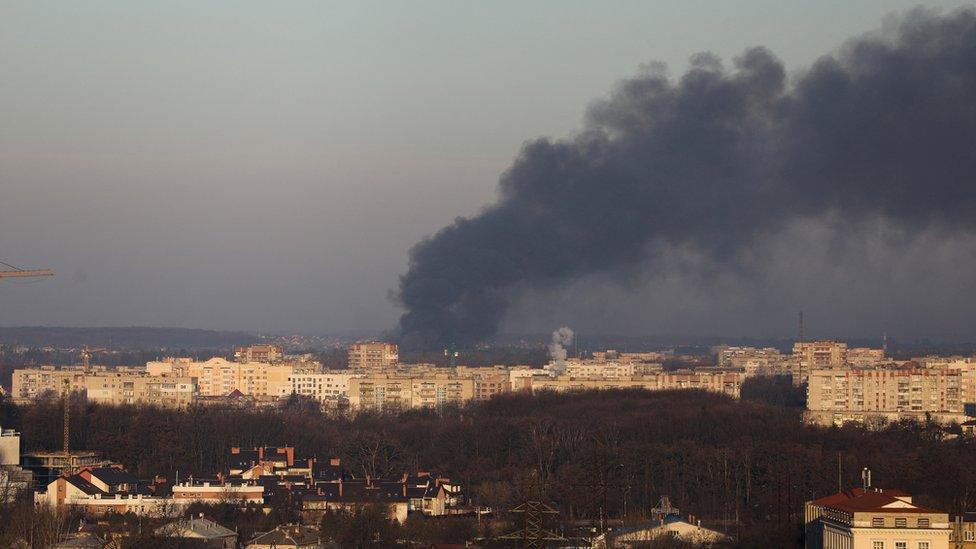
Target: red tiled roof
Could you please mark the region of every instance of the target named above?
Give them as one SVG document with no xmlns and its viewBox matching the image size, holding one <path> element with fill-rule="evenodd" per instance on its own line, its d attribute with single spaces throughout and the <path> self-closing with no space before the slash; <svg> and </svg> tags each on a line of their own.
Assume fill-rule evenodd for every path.
<svg viewBox="0 0 976 549">
<path fill-rule="evenodd" d="M 941 511 L 908 503 L 897 498 L 908 497 L 908 493 L 898 490 L 885 490 L 873 489 L 866 491 L 860 488 L 854 489 L 838 493 L 815 500 L 811 503 L 818 505 L 852 513 L 859 512 L 923 513 L 940 513 Z M 887 507 L 895 502 L 899 502 L 899 506 Z"/>
</svg>

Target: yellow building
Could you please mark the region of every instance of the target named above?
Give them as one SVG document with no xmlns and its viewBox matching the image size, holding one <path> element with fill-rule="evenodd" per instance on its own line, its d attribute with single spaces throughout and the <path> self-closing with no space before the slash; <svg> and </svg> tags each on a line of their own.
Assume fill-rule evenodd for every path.
<svg viewBox="0 0 976 549">
<path fill-rule="evenodd" d="M 885 369 L 815 370 L 809 375 L 806 418 L 810 422 L 827 425 L 881 418 L 892 420 L 910 418 L 924 420 L 927 416 L 939 421 L 965 421 L 964 408 L 963 377 L 958 369 L 936 369 L 898 368 Z"/>
<path fill-rule="evenodd" d="M 475 381 L 470 378 L 460 378 L 445 372 L 421 376 L 410 377 L 386 374 L 367 375 L 349 380 L 349 398 L 350 406 L 355 409 L 399 410 L 414 408 L 435 408 L 450 404 L 463 404 L 473 399 Z"/>
<path fill-rule="evenodd" d="M 351 369 L 360 369 L 379 370 L 396 366 L 398 362 L 398 348 L 395 344 L 380 342 L 364 342 L 350 344 L 347 349 L 348 353 L 348 367 Z"/>
<path fill-rule="evenodd" d="M 897 490 L 865 489 L 857 488 L 805 503 L 805 549 L 948 549 L 951 530 L 947 513 L 915 504 L 910 495 Z"/>
<path fill-rule="evenodd" d="M 71 392 L 85 392 L 85 373 L 83 368 L 77 367 L 56 368 L 52 366 L 44 366 L 37 368 L 15 369 L 12 376 L 12 386 L 11 397 L 16 404 L 25 404 L 46 393 L 52 393 L 59 396 L 67 386 Z"/>
<path fill-rule="evenodd" d="M 144 404 L 175 408 L 183 408 L 195 402 L 197 397 L 196 379 L 190 377 L 152 376 L 144 374 L 114 373 L 100 373 L 87 376 L 85 383 L 86 394 L 89 402 L 113 405 L 130 404 Z"/>
<path fill-rule="evenodd" d="M 236 390 L 246 395 L 258 397 L 278 397 L 290 394 L 292 386 L 290 377 L 303 369 L 288 363 L 278 363 L 274 364 L 257 362 L 239 363 L 217 357 L 201 362 L 197 362 L 184 359 L 172 359 L 161 362 L 148 362 L 145 370 L 152 375 L 169 375 L 196 378 L 200 396 L 213 397 L 226 395 Z"/>
</svg>

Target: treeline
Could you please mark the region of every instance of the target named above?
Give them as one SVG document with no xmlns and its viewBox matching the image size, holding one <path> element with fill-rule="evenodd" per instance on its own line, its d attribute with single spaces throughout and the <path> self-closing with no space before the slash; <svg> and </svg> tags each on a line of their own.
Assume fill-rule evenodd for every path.
<svg viewBox="0 0 976 549">
<path fill-rule="evenodd" d="M 72 447 L 99 451 L 145 478 L 158 473 L 205 476 L 223 468 L 229 446 L 294 445 L 300 452 L 324 458 L 339 456 L 355 474 L 392 475 L 403 471 L 432 470 L 465 484 L 476 503 L 504 511 L 528 498 L 540 498 L 557 507 L 567 528 L 584 521 L 645 519 L 663 494 L 687 514 L 724 522 L 742 546 L 766 547 L 799 545 L 804 501 L 860 484 L 860 469 L 870 466 L 876 485 L 911 491 L 918 502 L 953 512 L 976 509 L 976 450 L 961 440 L 944 441 L 944 430 L 933 424 L 898 423 L 876 432 L 859 427 L 823 428 L 803 425 L 799 411 L 750 399 L 736 400 L 701 392 L 602 391 L 573 394 L 508 395 L 458 409 L 333 417 L 297 398 L 281 410 L 253 411 L 196 407 L 184 411 L 75 404 L 72 420 Z M 22 430 L 24 451 L 59 448 L 62 416 L 58 401 L 43 401 L 27 407 L 0 406 L 0 423 Z"/>
</svg>

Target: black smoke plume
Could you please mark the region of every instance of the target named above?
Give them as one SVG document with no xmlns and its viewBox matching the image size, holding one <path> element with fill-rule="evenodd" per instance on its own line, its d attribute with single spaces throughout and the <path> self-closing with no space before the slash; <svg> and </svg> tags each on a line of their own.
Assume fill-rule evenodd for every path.
<svg viewBox="0 0 976 549">
<path fill-rule="evenodd" d="M 474 218 L 461 218 L 411 249 L 409 271 L 401 277 L 397 298 L 406 310 L 400 320 L 401 343 L 426 348 L 470 345 L 494 335 L 513 297 L 523 288 L 556 286 L 582 274 L 633 269 L 659 246 L 687 246 L 720 265 L 739 262 L 757 238 L 770 235 L 798 219 L 837 216 L 856 232 L 859 221 L 882 218 L 906 230 L 971 231 L 976 225 L 976 12 L 967 9 L 946 16 L 918 9 L 888 22 L 882 31 L 849 41 L 834 54 L 823 56 L 804 72 L 789 79 L 781 62 L 763 48 L 749 49 L 728 69 L 712 54 L 696 55 L 689 70 L 675 82 L 657 66 L 619 84 L 609 98 L 590 107 L 583 130 L 568 140 L 537 139 L 526 144 L 510 169 L 500 179 L 500 199 Z"/>
</svg>

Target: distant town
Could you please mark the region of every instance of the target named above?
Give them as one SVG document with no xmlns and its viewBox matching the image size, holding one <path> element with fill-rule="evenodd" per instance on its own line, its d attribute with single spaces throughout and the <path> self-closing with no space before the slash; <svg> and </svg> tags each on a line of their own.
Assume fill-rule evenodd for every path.
<svg viewBox="0 0 976 549">
<path fill-rule="evenodd" d="M 321 526 L 337 513 L 351 516 L 363 508 L 377 509 L 381 520 L 403 525 L 412 515 L 490 522 L 501 515 L 448 471 L 431 471 L 427 463 L 396 473 L 347 466 L 340 457 L 315 455 L 298 446 L 241 445 L 224 448 L 223 466 L 206 474 L 160 469 L 138 476 L 129 471 L 132 465 L 111 459 L 112 448 L 72 448 L 72 417 L 83 404 L 113 409 L 206 410 L 244 414 L 297 408 L 335 419 L 380 414 L 392 416 L 415 410 L 442 414 L 507 397 L 557 395 L 570 400 L 605 394 L 617 400 L 621 392 L 677 394 L 687 391 L 740 400 L 751 382 L 771 384 L 805 397 L 804 424 L 828 429 L 854 425 L 871 432 L 906 422 L 941 426 L 940 440 L 968 440 L 976 436 L 976 356 L 934 356 L 894 359 L 883 348 L 851 347 L 839 340 L 796 341 L 789 353 L 771 347 L 713 346 L 707 355 L 683 353 L 674 349 L 639 352 L 575 352 L 550 347 L 548 363 L 469 366 L 463 353 L 445 351 L 440 363 L 402 363 L 397 345 L 379 340 L 348 343 L 343 364 L 326 366 L 312 353 L 290 354 L 274 343 L 234 347 L 232 355 L 206 358 L 172 357 L 148 361 L 143 365 L 102 366 L 97 358 L 108 349 L 83 347 L 76 365 L 38 365 L 12 369 L 10 389 L 1 387 L 6 402 L 27 409 L 45 402 L 63 411 L 63 447 L 22 452 L 20 431 L 3 427 L 0 439 L 0 500 L 9 505 L 27 498 L 36 506 L 85 518 L 87 526 L 75 533 L 59 532 L 63 547 L 123 545 L 132 533 L 104 522 L 106 517 L 132 515 L 153 521 L 153 538 L 204 539 L 214 547 L 326 547 L 331 539 Z M 908 492 L 874 488 L 865 466 L 861 485 L 807 501 L 802 509 L 806 547 L 861 547 L 863 525 L 870 523 L 871 549 L 927 549 L 976 545 L 976 514 L 955 514 L 915 504 Z M 572 536 L 574 547 L 632 547 L 664 537 L 692 545 L 734 545 L 736 533 L 716 517 L 683 518 L 665 493 L 642 513 L 654 519 L 644 527 L 595 526 L 584 536 Z M 218 504 L 273 513 L 285 506 L 292 514 L 269 531 L 250 531 L 248 539 L 214 520 L 211 505 Z M 467 542 L 503 546 L 507 538 L 471 535 Z M 8 346 L 6 352 L 29 353 L 29 347 Z M 309 544 L 288 545 L 290 539 L 307 539 Z"/>
</svg>

